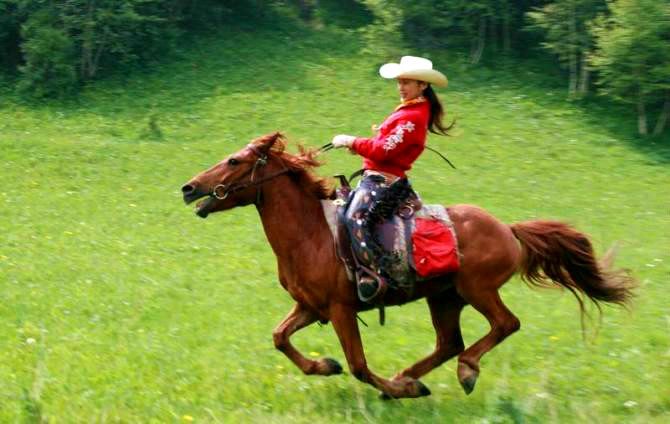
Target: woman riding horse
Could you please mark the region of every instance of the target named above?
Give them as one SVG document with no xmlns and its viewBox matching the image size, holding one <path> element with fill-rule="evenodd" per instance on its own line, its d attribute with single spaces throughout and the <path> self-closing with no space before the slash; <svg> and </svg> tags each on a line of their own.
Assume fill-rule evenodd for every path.
<svg viewBox="0 0 670 424">
<path fill-rule="evenodd" d="M 434 69 L 429 59 L 404 55 L 399 64 L 389 63 L 382 66 L 379 71 L 382 78 L 397 79 L 397 87 L 402 102 L 395 110 L 377 129 L 377 134 L 371 138 L 362 138 L 349 135 L 336 135 L 331 142 L 335 148 L 346 147 L 363 157 L 363 178 L 352 197 L 347 209 L 346 222 L 356 255 L 379 275 L 374 277 L 361 268 L 358 272 L 358 293 L 361 300 L 371 302 L 385 291 L 387 283 L 394 284 L 383 270 L 393 259 L 389 252 L 385 252 L 372 231 L 377 220 L 373 218 L 375 207 L 388 209 L 384 202 L 402 201 L 412 192 L 406 174 L 424 150 L 428 131 L 444 136 L 451 127 L 445 127 L 442 122 L 443 106 L 430 84 L 446 88 L 448 79 L 442 73 Z"/>
</svg>

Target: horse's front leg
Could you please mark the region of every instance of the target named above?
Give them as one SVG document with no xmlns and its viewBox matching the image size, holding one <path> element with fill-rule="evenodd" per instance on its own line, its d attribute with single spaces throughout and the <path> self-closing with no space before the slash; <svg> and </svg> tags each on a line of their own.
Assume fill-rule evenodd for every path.
<svg viewBox="0 0 670 424">
<path fill-rule="evenodd" d="M 393 398 L 409 398 L 429 395 L 430 391 L 423 383 L 410 377 L 404 377 L 391 381 L 375 375 L 367 366 L 357 321 L 355 308 L 341 304 L 333 304 L 330 309 L 330 318 L 343 348 L 350 370 L 355 377 L 361 381 L 372 385 L 386 395 Z"/>
<path fill-rule="evenodd" d="M 294 307 L 276 328 L 273 332 L 273 339 L 276 348 L 281 351 L 306 374 L 327 375 L 339 374 L 343 372 L 340 364 L 333 359 L 327 358 L 322 358 L 316 361 L 305 358 L 290 342 L 290 336 L 297 331 L 315 322 L 318 318 L 314 313 L 307 309 L 298 302 Z"/>
<path fill-rule="evenodd" d="M 451 358 L 461 353 L 464 349 L 464 344 L 460 329 L 460 315 L 462 310 L 466 303 L 458 294 L 455 289 L 451 289 L 434 296 L 428 297 L 427 302 L 429 306 L 433 325 L 436 332 L 436 346 L 434 351 L 429 355 L 395 376 L 393 380 L 405 377 L 411 377 L 417 379 L 421 377 Z"/>
</svg>

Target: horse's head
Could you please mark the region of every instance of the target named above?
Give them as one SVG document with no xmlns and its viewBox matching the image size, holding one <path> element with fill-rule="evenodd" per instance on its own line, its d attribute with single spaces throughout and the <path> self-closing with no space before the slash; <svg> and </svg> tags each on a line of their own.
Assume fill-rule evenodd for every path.
<svg viewBox="0 0 670 424">
<path fill-rule="evenodd" d="M 196 208 L 196 214 L 204 219 L 211 213 L 249 204 L 256 202 L 260 184 L 275 176 L 288 171 L 280 160 L 272 160 L 271 149 L 276 143 L 283 146 L 283 136 L 279 133 L 272 133 L 254 140 L 244 148 L 230 155 L 212 167 L 198 174 L 182 187 L 183 198 L 186 204 L 205 197 L 202 201 L 198 202 Z"/>
</svg>

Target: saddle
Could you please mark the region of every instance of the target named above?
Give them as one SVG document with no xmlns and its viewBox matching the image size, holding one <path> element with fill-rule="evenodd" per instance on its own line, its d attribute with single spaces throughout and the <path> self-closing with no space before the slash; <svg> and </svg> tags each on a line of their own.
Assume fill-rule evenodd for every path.
<svg viewBox="0 0 670 424">
<path fill-rule="evenodd" d="M 391 260 L 387 260 L 383 272 L 390 280 L 389 288 L 403 291 L 408 298 L 412 296 L 417 284 L 425 280 L 456 271 L 460 264 L 455 229 L 449 217 L 447 209 L 440 205 L 424 205 L 416 194 L 412 191 L 401 203 L 385 208 L 383 202 L 379 211 L 370 210 L 371 218 L 374 222 L 376 235 L 385 252 Z M 350 281 L 357 284 L 362 271 L 380 281 L 383 277 L 374 270 L 367 267 L 354 253 L 345 220 L 346 207 L 353 191 L 345 175 L 337 175 L 341 185 L 336 191 L 336 200 L 322 200 L 324 212 L 335 241 L 339 258 L 344 264 Z M 383 306 L 384 298 L 383 294 L 372 300 L 376 306 Z"/>
</svg>

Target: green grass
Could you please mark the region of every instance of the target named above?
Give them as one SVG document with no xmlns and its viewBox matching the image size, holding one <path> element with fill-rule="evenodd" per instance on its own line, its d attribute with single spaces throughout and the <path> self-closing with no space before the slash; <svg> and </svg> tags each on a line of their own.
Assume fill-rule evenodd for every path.
<svg viewBox="0 0 670 424">
<path fill-rule="evenodd" d="M 339 31 L 235 33 L 202 41 L 153 72 L 118 77 L 87 89 L 78 101 L 26 104 L 6 94 L 0 108 L 0 156 L 2 160 L 0 203 L 0 422 L 110 422 L 345 422 L 667 422 L 670 415 L 670 319 L 667 304 L 670 275 L 670 149 L 666 140 L 639 140 L 633 135 L 634 121 L 625 111 L 596 102 L 566 102 L 562 87 L 532 64 L 470 69 L 454 54 L 434 54 L 435 63 L 450 76 L 450 89 L 439 91 L 451 115 L 459 121 L 454 137 L 429 139 L 459 167 L 454 172 L 435 155 L 426 151 L 412 173 L 414 185 L 428 203 L 476 203 L 507 222 L 543 217 L 568 221 L 590 234 L 600 254 L 616 241 L 620 244 L 619 265 L 632 269 L 641 284 L 633 313 L 607 307 L 597 339 L 590 325 L 587 342 L 582 341 L 577 303 L 567 292 L 530 290 L 515 277 L 502 291 L 505 301 L 521 320 L 523 329 L 482 359 L 482 373 L 475 392 L 467 398 L 458 385 L 452 360 L 423 379 L 434 395 L 420 400 L 382 402 L 374 390 L 348 375 L 325 378 L 303 376 L 272 344 L 271 330 L 293 304 L 277 282 L 275 262 L 253 207 L 199 219 L 181 202 L 179 188 L 190 177 L 258 135 L 282 129 L 294 144 L 321 145 L 337 133 L 369 134 L 371 124 L 380 122 L 396 103 L 394 84 L 376 77 L 376 58 L 360 54 L 355 37 Z M 369 365 L 382 375 L 391 375 L 432 350 L 434 335 L 424 301 L 388 310 L 388 326 L 379 328 L 374 313 L 362 314 L 371 327 L 362 329 Z M 331 326 L 314 326 L 297 333 L 293 341 L 307 355 L 344 359 Z M 360 161 L 338 150 L 329 154 L 322 175 L 355 170 Z M 462 320 L 465 343 L 472 343 L 487 331 L 485 320 L 468 308 Z"/>
</svg>

